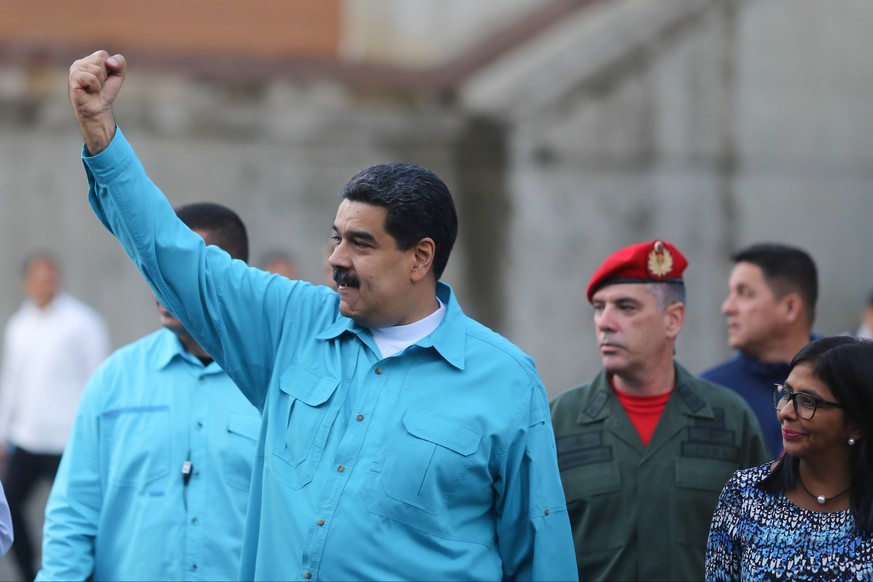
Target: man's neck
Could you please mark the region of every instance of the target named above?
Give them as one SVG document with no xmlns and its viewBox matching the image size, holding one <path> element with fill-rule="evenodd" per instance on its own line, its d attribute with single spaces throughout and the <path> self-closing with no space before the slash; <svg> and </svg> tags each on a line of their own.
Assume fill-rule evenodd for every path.
<svg viewBox="0 0 873 582">
<path fill-rule="evenodd" d="M 796 353 L 810 341 L 810 332 L 806 330 L 782 338 L 777 338 L 767 344 L 760 349 L 744 353 L 764 363 L 789 363 Z"/>
<path fill-rule="evenodd" d="M 643 396 L 657 396 L 672 391 L 675 385 L 676 377 L 675 369 L 672 359 L 667 363 L 662 363 L 656 367 L 650 368 L 639 374 L 624 374 L 616 373 L 611 376 L 612 385 L 615 389 L 630 395 Z"/>
<path fill-rule="evenodd" d="M 184 350 L 190 354 L 198 358 L 207 358 L 211 360 L 212 358 L 205 349 L 200 346 L 194 339 L 189 336 L 178 334 L 176 334 Z"/>
</svg>

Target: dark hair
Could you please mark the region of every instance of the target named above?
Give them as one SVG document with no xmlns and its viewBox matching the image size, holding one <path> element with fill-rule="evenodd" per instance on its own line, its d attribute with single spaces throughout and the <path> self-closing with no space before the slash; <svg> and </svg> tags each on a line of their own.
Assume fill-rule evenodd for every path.
<svg viewBox="0 0 873 582">
<path fill-rule="evenodd" d="M 798 293 L 802 300 L 808 323 L 812 325 L 815 318 L 815 310 L 818 294 L 818 279 L 816 266 L 810 255 L 802 249 L 778 243 L 758 243 L 736 252 L 731 257 L 734 263 L 747 262 L 756 265 L 762 270 L 766 282 L 777 298 L 781 298 L 792 292 Z"/>
<path fill-rule="evenodd" d="M 196 230 L 208 232 L 212 240 L 211 242 L 224 250 L 234 258 L 247 262 L 249 255 L 249 246 L 246 228 L 238 215 L 228 208 L 219 204 L 208 202 L 199 202 L 176 207 L 175 211 L 180 220 L 192 230 Z"/>
<path fill-rule="evenodd" d="M 869 486 L 873 475 L 873 444 L 870 429 L 873 425 L 873 341 L 847 336 L 833 336 L 819 339 L 809 343 L 798 352 L 790 363 L 790 370 L 801 364 L 809 365 L 814 376 L 828 386 L 838 403 L 842 404 L 846 422 L 856 426 L 862 435 L 851 448 L 851 469 L 850 508 L 859 531 L 873 534 L 873 489 Z M 798 485 L 798 473 L 799 459 L 786 452 L 771 473 L 757 485 L 760 489 L 773 493 L 791 490 Z"/>
<path fill-rule="evenodd" d="M 387 211 L 384 228 L 395 240 L 399 250 L 408 250 L 422 239 L 428 237 L 435 242 L 435 254 L 432 267 L 436 279 L 440 278 L 447 263 L 457 235 L 457 216 L 451 194 L 443 181 L 428 169 L 408 163 L 387 163 L 366 168 L 353 177 L 343 188 L 340 193 L 344 199 L 384 207 Z"/>
<path fill-rule="evenodd" d="M 53 252 L 46 250 L 36 250 L 27 254 L 23 260 L 21 266 L 21 273 L 22 277 L 26 277 L 33 264 L 39 261 L 44 261 L 49 263 L 54 267 L 55 271 L 60 272 L 60 264 L 56 256 Z"/>
</svg>

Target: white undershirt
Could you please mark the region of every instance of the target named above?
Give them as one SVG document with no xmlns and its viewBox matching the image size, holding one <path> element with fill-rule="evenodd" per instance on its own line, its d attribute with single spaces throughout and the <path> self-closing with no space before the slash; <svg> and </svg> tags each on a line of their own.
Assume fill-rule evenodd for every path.
<svg viewBox="0 0 873 582">
<path fill-rule="evenodd" d="M 433 332 L 443 320 L 446 312 L 446 305 L 438 298 L 439 308 L 433 313 L 425 318 L 411 324 L 371 329 L 374 339 L 383 358 L 392 356 L 402 351 Z"/>
</svg>

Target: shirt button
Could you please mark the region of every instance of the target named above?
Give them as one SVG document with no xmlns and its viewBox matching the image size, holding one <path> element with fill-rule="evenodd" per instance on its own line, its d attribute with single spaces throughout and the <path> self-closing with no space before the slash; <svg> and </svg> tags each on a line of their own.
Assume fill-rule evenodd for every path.
<svg viewBox="0 0 873 582">
<path fill-rule="evenodd" d="M 197 564 L 193 564 L 191 568 L 192 571 L 196 571 L 198 568 Z"/>
<path fill-rule="evenodd" d="M 197 517 L 193 517 L 191 520 L 192 525 L 193 524 L 196 524 L 198 520 L 197 521 Z"/>
<path fill-rule="evenodd" d="M 375 372 L 377 375 L 381 375 L 382 373 L 382 369 L 380 368 L 376 368 Z"/>
<path fill-rule="evenodd" d="M 356 419 L 359 423 L 360 422 L 364 420 L 364 416 L 362 414 L 358 414 L 356 417 Z"/>
<path fill-rule="evenodd" d="M 549 509 L 547 507 L 544 511 L 544 515 L 548 516 L 550 513 Z"/>
<path fill-rule="evenodd" d="M 316 523 L 317 523 L 318 526 L 323 526 L 325 522 L 324 519 L 318 519 Z"/>
<path fill-rule="evenodd" d="M 197 421 L 196 425 L 198 429 L 199 429 L 203 427 L 203 422 L 201 421 Z"/>
<path fill-rule="evenodd" d="M 310 571 L 306 571 L 304 574 L 304 578 L 308 580 L 312 578 L 312 574 Z"/>
<path fill-rule="evenodd" d="M 341 473 L 344 472 L 344 467 L 343 465 L 339 465 L 337 468 L 337 471 Z"/>
</svg>

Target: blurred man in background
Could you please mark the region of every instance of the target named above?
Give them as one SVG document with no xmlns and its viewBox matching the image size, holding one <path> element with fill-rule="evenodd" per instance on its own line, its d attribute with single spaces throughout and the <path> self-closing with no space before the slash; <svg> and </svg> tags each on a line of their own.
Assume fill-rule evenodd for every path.
<svg viewBox="0 0 873 582">
<path fill-rule="evenodd" d="M 271 273 L 278 274 L 290 279 L 299 279 L 299 273 L 296 262 L 290 254 L 282 251 L 271 251 L 264 256 L 260 264 L 262 269 Z"/>
<path fill-rule="evenodd" d="M 36 559 L 25 509 L 34 487 L 42 480 L 53 481 L 82 391 L 89 377 L 108 353 L 109 345 L 107 328 L 102 318 L 89 306 L 61 291 L 61 272 L 57 261 L 50 253 L 40 252 L 27 257 L 23 267 L 23 284 L 27 299 L 7 324 L 3 340 L 3 357 L 0 375 L 0 440 L 9 448 L 4 481 L 16 537 L 13 555 L 23 578 L 32 580 L 36 572 Z M 5 456 L 5 449 L 0 446 L 0 457 Z"/>
<path fill-rule="evenodd" d="M 734 357 L 704 372 L 703 378 L 731 388 L 747 401 L 755 413 L 761 426 L 771 457 L 777 458 L 782 450 L 781 428 L 773 407 L 772 396 L 775 384 L 784 382 L 789 372 L 789 363 L 798 350 L 811 340 L 818 292 L 817 269 L 810 255 L 802 249 L 782 244 L 759 243 L 736 252 L 732 257 L 734 264 L 728 280 L 728 295 L 720 308 L 727 320 L 728 344 L 738 352 Z"/>
</svg>

